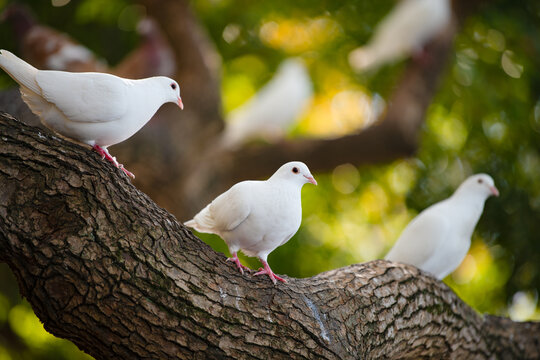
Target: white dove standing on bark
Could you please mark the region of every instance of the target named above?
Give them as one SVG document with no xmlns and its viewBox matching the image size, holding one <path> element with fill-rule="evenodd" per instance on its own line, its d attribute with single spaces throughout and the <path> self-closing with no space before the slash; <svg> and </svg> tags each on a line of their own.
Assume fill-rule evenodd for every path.
<svg viewBox="0 0 540 360">
<path fill-rule="evenodd" d="M 372 37 L 367 45 L 353 50 L 349 55 L 349 63 L 356 71 L 363 71 L 376 68 L 386 63 L 398 60 L 414 53 L 420 53 L 425 45 L 434 37 L 447 26 L 451 18 L 451 9 L 450 0 L 401 0 L 396 6 L 377 26 Z"/>
<path fill-rule="evenodd" d="M 408 224 L 394 246 L 386 256 L 386 260 L 405 263 L 413 265 L 436 276 L 438 279 L 442 279 L 452 272 L 459 266 L 469 250 L 473 231 L 483 211 L 484 204 L 487 198 L 493 195 L 498 197 L 499 193 L 492 178 L 486 174 L 476 174 L 466 179 L 450 197 L 425 209 Z"/>
<path fill-rule="evenodd" d="M 232 256 L 226 260 L 234 262 L 242 274 L 244 269 L 251 270 L 240 263 L 237 253 L 240 249 L 248 256 L 258 257 L 263 265 L 255 275 L 267 274 L 274 283 L 278 280 L 286 283 L 286 280 L 274 274 L 267 262 L 267 257 L 274 249 L 284 244 L 296 233 L 300 226 L 302 217 L 301 196 L 301 189 L 305 183 L 317 184 L 307 166 L 301 162 L 294 161 L 284 164 L 267 181 L 244 181 L 236 184 L 227 191 L 219 196 L 208 205 L 191 220 L 184 224 L 200 232 L 218 234 L 226 243 Z"/>
<path fill-rule="evenodd" d="M 274 141 L 284 136 L 288 128 L 297 119 L 308 103 L 312 96 L 312 84 L 307 68 L 301 59 L 295 58 L 290 58 L 281 63 L 274 76 L 256 95 L 239 108 L 231 112 L 222 139 L 223 145 L 227 148 L 235 148 L 247 141 L 256 138 L 262 138 L 268 141 Z"/>
<path fill-rule="evenodd" d="M 128 171 L 109 154 L 107 147 L 121 142 L 132 136 L 145 125 L 159 108 L 166 102 L 172 102 L 183 108 L 179 86 L 176 81 L 166 77 L 154 77 L 137 80 L 130 80 L 103 73 L 75 73 L 59 71 L 38 70 L 6 50 L 0 50 L 0 66 L 19 84 L 22 98 L 29 107 L 41 120 L 43 124 L 59 134 L 92 146 L 98 153 L 123 170 L 125 174 L 134 178 L 133 174 Z"/>
</svg>

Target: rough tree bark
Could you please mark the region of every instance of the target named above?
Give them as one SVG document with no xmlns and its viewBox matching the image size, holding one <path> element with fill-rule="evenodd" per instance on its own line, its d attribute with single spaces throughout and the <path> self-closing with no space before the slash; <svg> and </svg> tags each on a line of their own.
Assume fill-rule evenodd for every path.
<svg viewBox="0 0 540 360">
<path fill-rule="evenodd" d="M 516 323 L 504 318 L 479 315 L 459 299 L 447 286 L 413 267 L 379 260 L 331 271 L 306 279 L 288 278 L 289 282 L 275 286 L 267 279 L 241 275 L 219 254 L 215 252 L 133 186 L 119 171 L 88 148 L 59 138 L 46 131 L 25 125 L 3 113 L 0 118 L 0 261 L 6 262 L 16 275 L 21 290 L 49 332 L 69 340 L 98 359 L 203 359 L 351 359 L 410 358 L 501 359 L 536 358 L 540 356 L 540 323 Z"/>
</svg>

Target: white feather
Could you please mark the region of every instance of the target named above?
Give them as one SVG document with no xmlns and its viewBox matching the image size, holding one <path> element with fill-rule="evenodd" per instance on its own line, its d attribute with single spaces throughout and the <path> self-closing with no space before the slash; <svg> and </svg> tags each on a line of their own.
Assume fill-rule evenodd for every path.
<svg viewBox="0 0 540 360">
<path fill-rule="evenodd" d="M 485 201 L 489 196 L 498 194 L 492 178 L 485 174 L 476 174 L 464 181 L 451 197 L 433 205 L 424 210 L 408 224 L 394 246 L 386 256 L 387 260 L 410 264 L 430 273 L 440 279 L 444 278 L 459 266 L 469 250 L 474 229 L 482 213 Z"/>
<path fill-rule="evenodd" d="M 241 107 L 231 112 L 222 139 L 222 144 L 228 148 L 235 148 L 247 141 L 257 138 L 262 138 L 268 141 L 274 141 L 284 136 L 289 127 L 296 121 L 312 97 L 312 84 L 306 67 L 300 59 L 292 58 L 284 61 L 279 67 L 275 75 L 257 94 Z"/>
<path fill-rule="evenodd" d="M 364 71 L 376 68 L 386 63 L 399 60 L 421 50 L 424 45 L 447 26 L 451 17 L 451 9 L 449 0 L 401 0 L 391 12 L 378 24 L 370 41 L 364 46 L 356 49 L 349 54 L 349 62 L 356 71 Z"/>
</svg>

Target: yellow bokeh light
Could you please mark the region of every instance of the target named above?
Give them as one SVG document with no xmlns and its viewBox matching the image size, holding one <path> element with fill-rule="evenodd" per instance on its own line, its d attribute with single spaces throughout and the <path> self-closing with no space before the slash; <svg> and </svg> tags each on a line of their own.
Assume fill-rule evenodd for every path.
<svg viewBox="0 0 540 360">
<path fill-rule="evenodd" d="M 279 49 L 291 54 L 297 54 L 308 51 L 313 51 L 331 41 L 340 33 L 340 25 L 332 19 L 325 17 L 318 17 L 316 18 L 303 20 L 291 19 L 273 19 L 265 21 L 260 28 L 259 35 L 262 41 L 272 48 Z"/>
<path fill-rule="evenodd" d="M 343 194 L 349 194 L 353 192 L 358 186 L 360 181 L 360 177 L 358 171 L 356 167 L 350 164 L 344 164 L 336 167 L 332 174 L 332 182 L 334 186 L 337 190 Z"/>
<path fill-rule="evenodd" d="M 364 213 L 364 215 L 369 221 L 374 222 L 380 222 L 384 214 L 387 210 L 389 201 L 386 192 L 383 187 L 378 184 L 372 181 L 365 189 L 362 193 L 359 199 L 359 203 L 360 207 Z"/>
<path fill-rule="evenodd" d="M 471 281 L 475 275 L 477 271 L 477 264 L 475 258 L 469 253 L 464 259 L 458 268 L 453 272 L 452 277 L 456 283 L 461 284 L 467 283 Z"/>
<path fill-rule="evenodd" d="M 417 175 L 415 171 L 414 166 L 411 162 L 405 161 L 398 161 L 395 165 L 390 167 L 386 173 L 386 180 L 390 188 L 395 194 L 400 195 L 405 195 L 412 187 L 417 178 Z"/>
<path fill-rule="evenodd" d="M 222 84 L 223 90 L 222 92 L 223 96 L 223 105 L 226 112 L 228 112 L 235 108 L 239 106 L 256 93 L 256 89 L 249 76 L 242 74 L 237 75 L 225 77 Z"/>
<path fill-rule="evenodd" d="M 457 151 L 461 149 L 464 145 L 468 136 L 468 131 L 464 124 L 462 119 L 455 114 L 449 113 L 442 107 L 436 107 L 436 108 L 428 119 L 428 125 L 430 129 L 436 136 L 441 147 L 450 150 Z"/>
<path fill-rule="evenodd" d="M 510 305 L 508 311 L 510 318 L 514 321 L 536 321 L 540 320 L 540 310 L 538 307 L 538 295 L 537 291 L 519 291 L 514 294 Z"/>
<path fill-rule="evenodd" d="M 373 107 L 373 101 L 371 97 L 361 90 L 349 89 L 339 91 L 328 91 L 323 94 L 315 97 L 300 127 L 304 133 L 314 136 L 323 136 L 327 137 L 340 136 L 357 131 L 373 123 L 380 109 Z"/>
<path fill-rule="evenodd" d="M 488 272 L 489 272 L 489 268 L 493 262 L 493 259 L 489 250 L 489 249 L 483 241 L 475 241 L 472 245 L 468 253 L 458 268 L 452 273 L 452 279 L 458 284 L 465 284 L 480 278 Z"/>
</svg>

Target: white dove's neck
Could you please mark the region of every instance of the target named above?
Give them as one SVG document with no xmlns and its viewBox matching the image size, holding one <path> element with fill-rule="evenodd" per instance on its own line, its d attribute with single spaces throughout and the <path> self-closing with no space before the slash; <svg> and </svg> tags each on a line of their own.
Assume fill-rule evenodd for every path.
<svg viewBox="0 0 540 360">
<path fill-rule="evenodd" d="M 470 213 L 470 215 L 479 218 L 483 210 L 484 204 L 487 198 L 484 194 L 477 191 L 472 191 L 465 189 L 458 188 L 454 194 L 449 198 L 462 209 L 464 213 Z"/>
<path fill-rule="evenodd" d="M 134 86 L 135 93 L 134 96 L 138 102 L 146 104 L 145 108 L 147 109 L 148 114 L 144 114 L 150 117 L 154 115 L 157 111 L 166 101 L 162 84 L 154 78 L 148 78 L 146 79 L 131 80 L 134 85 L 140 85 L 144 84 L 144 86 Z"/>
<path fill-rule="evenodd" d="M 280 187 L 285 191 L 296 191 L 300 192 L 304 183 L 296 182 L 297 181 L 292 181 L 288 178 L 282 178 L 284 177 L 277 175 L 279 174 L 275 174 L 266 181 L 271 184 L 275 184 Z"/>
</svg>

